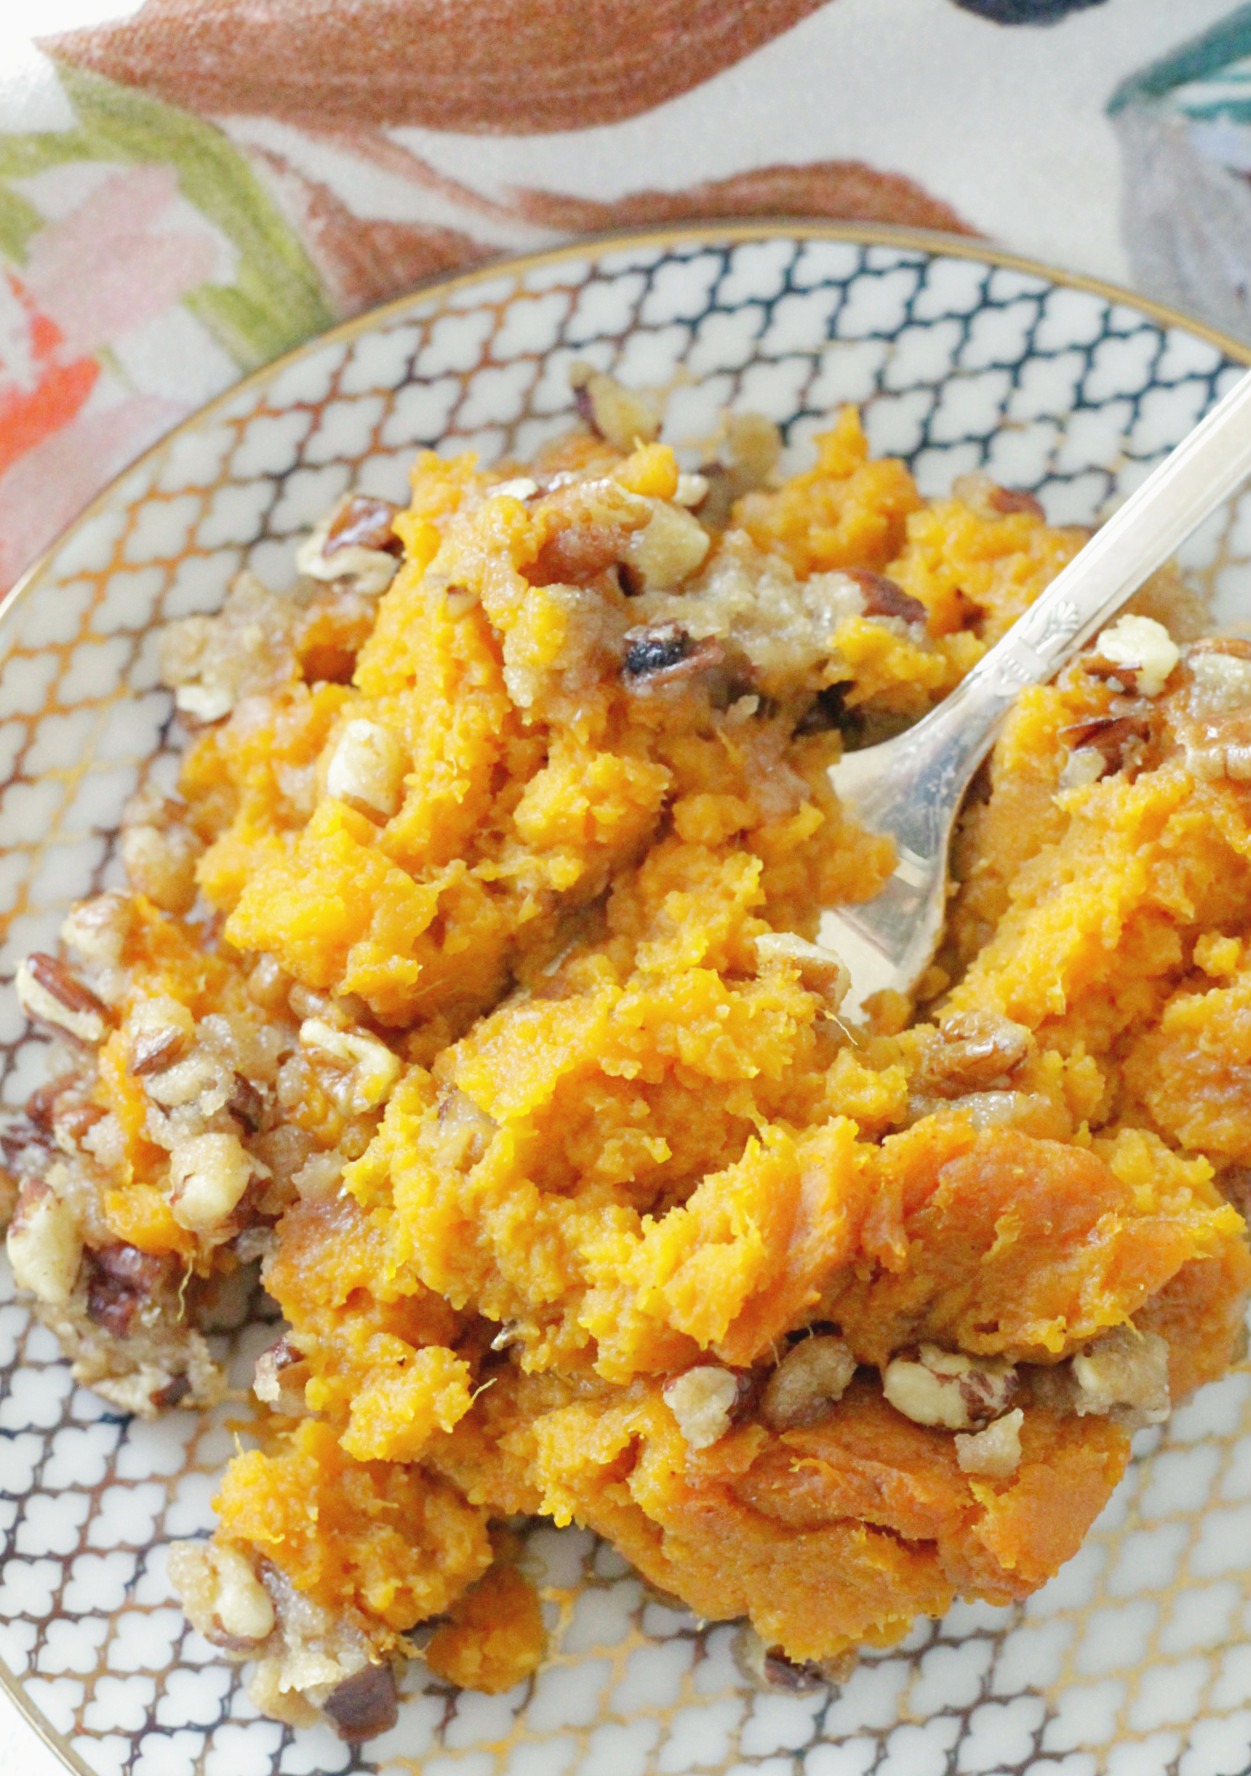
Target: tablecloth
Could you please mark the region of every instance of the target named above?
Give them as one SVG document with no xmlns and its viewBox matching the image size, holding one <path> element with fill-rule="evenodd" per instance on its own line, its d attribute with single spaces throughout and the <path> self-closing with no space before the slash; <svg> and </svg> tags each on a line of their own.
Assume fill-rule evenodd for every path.
<svg viewBox="0 0 1251 1776">
<path fill-rule="evenodd" d="M 37 7 L 9 2 L 0 18 L 0 586 L 10 583 L 98 488 L 155 438 L 241 374 L 314 333 L 438 271 L 594 229 L 692 217 L 792 214 L 875 220 L 975 234 L 1068 267 L 1123 281 L 1251 339 L 1251 8 L 1220 0 L 459 0 L 45 0 Z M 20 1776 L 50 1776 L 59 1766 L 0 1694 L 0 1749 Z"/>
</svg>

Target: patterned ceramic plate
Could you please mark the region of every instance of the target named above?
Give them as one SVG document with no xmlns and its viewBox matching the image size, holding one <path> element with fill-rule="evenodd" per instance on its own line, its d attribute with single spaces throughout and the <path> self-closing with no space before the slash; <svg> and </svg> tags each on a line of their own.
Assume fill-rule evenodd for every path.
<svg viewBox="0 0 1251 1776">
<path fill-rule="evenodd" d="M 169 782 L 176 765 L 169 699 L 155 685 L 154 625 L 214 605 L 243 563 L 276 585 L 290 581 L 294 540 L 349 485 L 402 498 L 406 464 L 419 444 L 522 454 L 568 423 L 568 364 L 584 357 L 633 383 L 670 385 L 669 432 L 677 440 L 707 436 L 728 403 L 774 416 L 798 456 L 834 403 L 862 402 L 873 447 L 907 457 L 928 494 L 972 468 L 1038 493 L 1053 521 L 1092 520 L 1188 430 L 1249 359 L 1244 348 L 1117 292 L 942 238 L 813 227 L 745 226 L 612 239 L 486 270 L 421 292 L 346 326 L 250 379 L 163 442 L 100 498 L 13 597 L 4 615 L 0 708 L 0 971 L 50 941 L 69 901 L 118 880 L 113 833 L 124 799 L 146 773 Z M 13 1300 L 7 1270 L 0 1278 L 0 1656 L 18 1698 L 73 1770 L 119 1776 L 284 1776 L 424 1771 L 424 1776 L 639 1776 L 696 1771 L 773 1776 L 941 1776 L 942 1771 L 1225 1776 L 1251 1768 L 1251 1373 L 1210 1388 L 1148 1440 L 1080 1556 L 1023 1609 L 960 1606 L 889 1653 L 869 1657 L 838 1692 L 761 1696 L 743 1688 L 730 1657 L 731 1633 L 650 1601 L 617 1557 L 581 1533 L 538 1530 L 530 1544 L 554 1630 L 555 1656 L 532 1683 L 500 1698 L 453 1694 L 432 1682 L 407 1697 L 396 1730 L 359 1750 L 257 1718 L 234 1671 L 185 1627 L 166 1580 L 168 1542 L 206 1529 L 214 1478 L 231 1446 L 230 1413 L 131 1423 L 73 1384 L 50 1339 Z M 1225 511 L 1188 552 L 1227 619 L 1251 613 L 1251 509 Z M 41 1075 L 42 1051 L 7 990 L 0 993 L 4 1100 L 18 1104 Z M 262 1339 L 243 1331 L 237 1354 L 241 1385 Z"/>
</svg>

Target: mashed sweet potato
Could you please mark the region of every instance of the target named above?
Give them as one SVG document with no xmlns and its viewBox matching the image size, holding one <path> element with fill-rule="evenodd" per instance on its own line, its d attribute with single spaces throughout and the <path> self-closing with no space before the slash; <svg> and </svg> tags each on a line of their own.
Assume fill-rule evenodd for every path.
<svg viewBox="0 0 1251 1776">
<path fill-rule="evenodd" d="M 289 1720 L 321 1707 L 349 1738 L 393 1718 L 392 1670 L 430 1622 L 429 1665 L 451 1682 L 506 1689 L 542 1659 L 543 1618 L 501 1522 L 527 1513 L 590 1526 L 706 1619 L 747 1618 L 777 1660 L 831 1670 L 962 1598 L 1022 1599 L 1073 1553 L 1125 1468 L 1131 1431 L 1228 1366 L 1240 1339 L 1251 1268 L 1235 1198 L 1251 1156 L 1251 658 L 1235 643 L 1174 644 L 1153 617 L 1021 699 L 961 826 L 951 922 L 925 1005 L 854 1026 L 840 1016 L 840 964 L 813 941 L 822 905 L 871 896 L 892 868 L 890 847 L 842 817 L 827 772 L 842 747 L 889 733 L 941 698 L 1082 544 L 1082 533 L 1049 528 L 1034 501 L 974 479 L 927 503 L 900 462 L 870 460 L 856 414 L 841 414 L 808 470 L 785 482 L 732 463 L 684 474 L 639 407 L 600 386 L 600 406 L 632 421 L 555 444 L 523 471 L 421 455 L 406 512 L 349 500 L 300 552 L 305 578 L 282 599 L 244 578 L 219 618 L 174 627 L 165 668 L 194 727 L 178 803 L 141 801 L 127 826 L 135 891 L 76 911 L 63 956 L 31 960 L 25 1003 L 74 1042 L 72 1065 L 29 1119 L 13 1261 L 86 1376 L 136 1410 L 211 1399 L 214 1381 L 194 1318 L 222 1276 L 257 1256 L 289 1327 L 258 1367 L 259 1440 L 225 1472 L 215 1544 L 181 1550 L 173 1568 L 193 1621 L 232 1657 L 255 1659 L 261 1706 Z M 1185 618 L 1186 600 L 1158 583 L 1149 608 Z"/>
</svg>

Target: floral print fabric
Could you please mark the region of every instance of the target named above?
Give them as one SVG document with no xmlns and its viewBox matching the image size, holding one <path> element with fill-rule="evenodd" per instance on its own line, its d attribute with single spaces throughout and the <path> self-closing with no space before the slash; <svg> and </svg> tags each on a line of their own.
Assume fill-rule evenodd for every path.
<svg viewBox="0 0 1251 1776">
<path fill-rule="evenodd" d="M 427 275 L 590 230 L 714 216 L 811 215 L 978 233 L 1066 265 L 1130 281 L 1251 335 L 1251 10 L 1222 0 L 812 0 L 583 0 L 460 0 L 79 0 L 73 27 L 22 40 L 0 67 L 0 584 L 8 584 L 101 485 L 149 442 L 247 369 Z"/>
</svg>

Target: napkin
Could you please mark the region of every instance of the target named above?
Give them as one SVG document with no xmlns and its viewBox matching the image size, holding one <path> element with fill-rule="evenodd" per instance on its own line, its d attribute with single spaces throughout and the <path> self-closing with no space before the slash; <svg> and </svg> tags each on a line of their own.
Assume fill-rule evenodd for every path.
<svg viewBox="0 0 1251 1776">
<path fill-rule="evenodd" d="M 162 433 L 241 374 L 330 325 L 434 274 L 592 230 L 712 217 L 820 216 L 978 234 L 1062 265 L 1125 280 L 1251 335 L 1251 9 L 1215 0 L 816 0 L 181 0 L 44 0 L 33 36 L 28 7 L 0 24 L 0 579 L 7 585 L 115 472 Z"/>
</svg>

